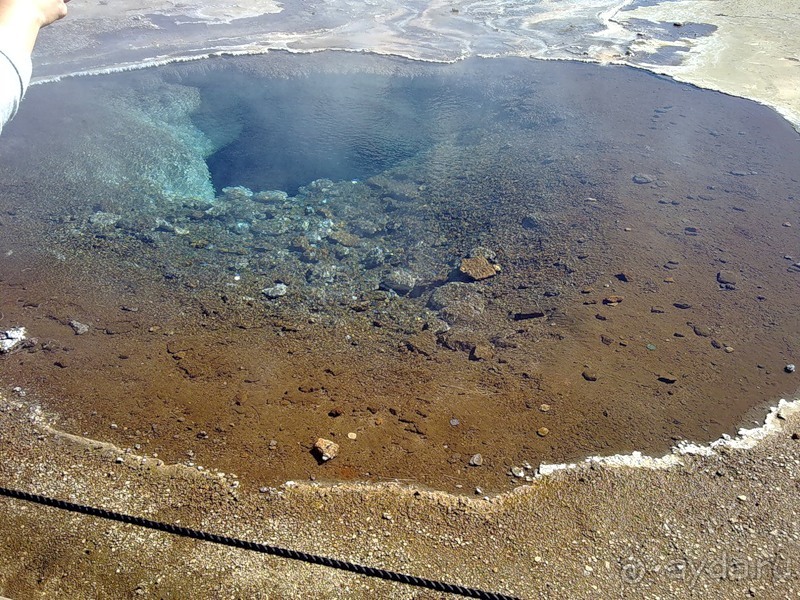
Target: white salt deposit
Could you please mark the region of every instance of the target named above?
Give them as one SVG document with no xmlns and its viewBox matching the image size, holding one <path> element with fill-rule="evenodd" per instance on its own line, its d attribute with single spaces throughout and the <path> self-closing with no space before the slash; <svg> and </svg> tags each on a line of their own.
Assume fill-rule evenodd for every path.
<svg viewBox="0 0 800 600">
<path fill-rule="evenodd" d="M 558 471 L 577 468 L 579 466 L 593 463 L 613 468 L 669 469 L 685 464 L 681 457 L 686 455 L 713 456 L 723 449 L 747 450 L 753 448 L 768 436 L 783 430 L 783 422 L 790 416 L 800 411 L 800 400 L 788 401 L 782 398 L 776 406 L 771 407 L 763 425 L 750 429 L 741 428 L 735 438 L 726 434 L 719 439 L 706 444 L 700 444 L 688 441 L 682 441 L 672 448 L 670 453 L 660 457 L 651 457 L 636 451 L 629 454 L 619 454 L 605 457 L 591 456 L 577 463 L 541 464 L 536 472 L 538 477 L 548 476 Z"/>
</svg>

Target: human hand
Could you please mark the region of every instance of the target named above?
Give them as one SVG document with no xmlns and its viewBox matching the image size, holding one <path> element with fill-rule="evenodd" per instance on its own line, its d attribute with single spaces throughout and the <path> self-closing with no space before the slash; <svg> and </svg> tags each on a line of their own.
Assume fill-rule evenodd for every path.
<svg viewBox="0 0 800 600">
<path fill-rule="evenodd" d="M 4 21 L 13 20 L 18 22 L 27 21 L 31 24 L 41 28 L 66 16 L 67 12 L 66 2 L 70 0 L 0 0 L 0 20 Z"/>
<path fill-rule="evenodd" d="M 70 0 L 0 0 L 0 39 L 8 43 L 30 52 L 33 48 L 39 29 L 66 16 L 67 12 L 66 4 Z"/>
<path fill-rule="evenodd" d="M 67 16 L 67 11 L 66 3 L 71 0 L 34 0 L 32 3 L 37 11 L 38 10 L 41 28 Z"/>
</svg>

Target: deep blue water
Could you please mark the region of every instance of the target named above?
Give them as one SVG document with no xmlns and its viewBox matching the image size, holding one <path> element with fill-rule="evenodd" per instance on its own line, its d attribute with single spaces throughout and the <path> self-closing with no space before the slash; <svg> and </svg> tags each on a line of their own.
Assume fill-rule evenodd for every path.
<svg viewBox="0 0 800 600">
<path fill-rule="evenodd" d="M 218 191 L 227 186 L 243 185 L 254 190 L 279 189 L 295 195 L 299 187 L 319 178 L 338 180 L 367 179 L 431 147 L 435 140 L 437 115 L 441 106 L 442 84 L 429 79 L 397 82 L 386 76 L 358 74 L 347 78 L 326 74 L 294 80 L 278 79 L 256 83 L 245 74 L 224 71 L 212 80 L 204 78 L 196 81 L 203 100 L 201 107 L 192 117 L 193 122 L 202 130 L 212 135 L 220 129 L 234 130 L 239 134 L 215 151 L 207 160 L 214 186 Z M 473 102 L 463 96 L 457 109 L 464 113 L 464 118 L 471 118 Z"/>
</svg>

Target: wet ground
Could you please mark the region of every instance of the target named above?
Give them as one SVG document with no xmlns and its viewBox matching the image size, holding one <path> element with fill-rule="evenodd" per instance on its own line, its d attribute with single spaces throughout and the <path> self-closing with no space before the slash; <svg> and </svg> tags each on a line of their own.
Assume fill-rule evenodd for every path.
<svg viewBox="0 0 800 600">
<path fill-rule="evenodd" d="M 326 53 L 312 56 L 279 55 L 210 61 L 128 74 L 78 79 L 32 88 L 25 109 L 3 135 L 1 327 L 26 326 L 31 341 L 0 361 L 0 376 L 7 391 L 17 385 L 64 418 L 64 428 L 174 461 L 186 461 L 237 473 L 256 486 L 298 479 L 407 480 L 448 490 L 503 490 L 521 480 L 508 475 L 509 468 L 631 450 L 663 451 L 677 439 L 711 440 L 762 414 L 764 405 L 797 389 L 796 377 L 782 371 L 797 355 L 800 331 L 796 310 L 800 273 L 797 134 L 766 107 L 622 68 L 516 59 L 471 60 L 455 65 L 427 65 L 392 59 Z M 338 458 L 320 466 L 309 450 L 318 436 L 341 444 Z M 467 466 L 478 452 L 483 466 Z"/>
</svg>

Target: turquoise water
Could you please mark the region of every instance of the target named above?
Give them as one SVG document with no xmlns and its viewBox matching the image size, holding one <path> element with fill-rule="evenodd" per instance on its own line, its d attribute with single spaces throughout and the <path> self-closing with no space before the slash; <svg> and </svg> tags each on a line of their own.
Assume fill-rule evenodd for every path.
<svg viewBox="0 0 800 600">
<path fill-rule="evenodd" d="M 518 285 L 543 286 L 552 273 L 574 272 L 578 243 L 601 242 L 600 222 L 614 212 L 621 189 L 633 200 L 648 187 L 628 190 L 632 174 L 642 172 L 686 187 L 681 193 L 701 194 L 722 181 L 751 195 L 746 177 L 730 182 L 730 171 L 769 172 L 773 185 L 791 185 L 796 135 L 768 110 L 751 103 L 681 85 L 632 69 L 573 63 L 545 63 L 520 59 L 470 60 L 448 66 L 349 54 L 325 53 L 303 56 L 275 54 L 237 59 L 215 59 L 128 73 L 73 79 L 32 88 L 23 111 L 7 130 L 0 153 L 10 202 L 62 217 L 89 237 L 77 238 L 58 227 L 40 235 L 56 235 L 64 250 L 96 234 L 118 242 L 127 254 L 130 244 L 142 243 L 173 265 L 202 260 L 204 277 L 221 282 L 233 272 L 245 274 L 253 295 L 276 282 L 291 283 L 308 303 L 344 302 L 385 286 L 395 270 L 406 270 L 417 296 L 451 278 L 454 260 L 480 246 L 501 248 L 506 261 L 533 268 Z M 586 197 L 597 199 L 602 215 L 587 214 Z"/>
</svg>

